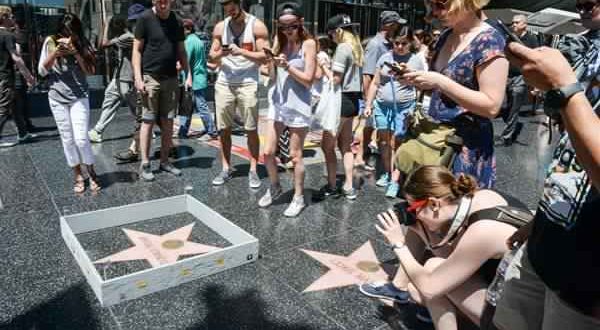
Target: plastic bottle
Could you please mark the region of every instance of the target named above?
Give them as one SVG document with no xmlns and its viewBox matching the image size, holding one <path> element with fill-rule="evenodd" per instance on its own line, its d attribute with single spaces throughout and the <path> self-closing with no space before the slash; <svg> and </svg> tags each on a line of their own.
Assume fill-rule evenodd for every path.
<svg viewBox="0 0 600 330">
<path fill-rule="evenodd" d="M 504 254 L 502 259 L 497 268 L 496 275 L 491 283 L 488 288 L 486 294 L 486 300 L 490 305 L 495 306 L 499 300 L 502 294 L 504 287 L 505 278 L 507 270 L 518 249 L 519 248 L 515 247 Z"/>
</svg>

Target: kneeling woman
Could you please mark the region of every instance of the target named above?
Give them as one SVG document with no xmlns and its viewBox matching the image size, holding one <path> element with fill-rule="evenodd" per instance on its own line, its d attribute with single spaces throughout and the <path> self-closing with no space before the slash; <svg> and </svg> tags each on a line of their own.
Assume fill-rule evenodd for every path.
<svg viewBox="0 0 600 330">
<path fill-rule="evenodd" d="M 423 166 L 408 177 L 404 190 L 409 206 L 407 210 L 416 216 L 416 223 L 410 226 L 406 238 L 395 211 L 380 213 L 377 228 L 392 246 L 404 272 L 398 272 L 393 283 L 364 283 L 360 288 L 362 292 L 370 296 L 398 300 L 398 297 L 408 298 L 406 292 L 397 288 L 404 286 L 404 275 L 408 277 L 408 290 L 412 299 L 418 303 L 427 307 L 435 324 L 436 329 L 458 329 L 457 320 L 457 310 L 468 317 L 475 324 L 480 325 L 486 303 L 487 288 L 493 279 L 499 262 L 508 250 L 507 242 L 518 228 L 510 224 L 482 217 L 484 213 L 499 206 L 509 206 L 527 210 L 520 202 L 490 190 L 477 190 L 478 184 L 472 177 L 463 175 L 456 177 L 444 167 L 434 166 Z M 417 259 L 422 251 L 406 244 L 411 233 L 415 233 L 434 255 L 422 265 Z"/>
<path fill-rule="evenodd" d="M 282 193 L 275 156 L 278 139 L 286 126 L 290 132 L 290 158 L 294 165 L 294 183 L 295 193 L 292 201 L 283 214 L 287 217 L 296 217 L 305 206 L 304 197 L 304 176 L 303 153 L 304 140 L 311 122 L 311 89 L 316 69 L 316 43 L 304 28 L 302 15 L 296 3 L 283 3 L 278 10 L 277 35 L 272 56 L 268 56 L 276 69 L 275 74 L 275 86 L 270 100 L 272 104 L 268 119 L 266 144 L 264 154 L 271 185 L 264 196 L 259 201 L 259 207 L 267 207 Z"/>
</svg>

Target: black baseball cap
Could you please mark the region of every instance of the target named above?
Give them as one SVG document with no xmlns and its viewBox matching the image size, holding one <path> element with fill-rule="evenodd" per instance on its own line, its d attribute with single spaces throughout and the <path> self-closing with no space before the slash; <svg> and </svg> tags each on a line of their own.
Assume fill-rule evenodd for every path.
<svg viewBox="0 0 600 330">
<path fill-rule="evenodd" d="M 407 20 L 401 17 L 398 12 L 394 11 L 383 11 L 380 15 L 380 19 L 381 25 L 383 25 L 393 23 L 397 23 L 403 25 L 407 23 Z"/>
<path fill-rule="evenodd" d="M 356 23 L 352 23 L 350 16 L 349 16 L 345 14 L 338 14 L 338 15 L 331 17 L 327 22 L 327 31 L 330 31 L 335 30 L 339 28 L 343 28 L 360 25 Z"/>
<path fill-rule="evenodd" d="M 304 17 L 304 16 L 301 10 L 301 6 L 297 3 L 291 2 L 287 2 L 283 3 L 278 6 L 276 11 L 277 15 L 276 17 L 278 18 L 285 15 L 293 15 L 300 18 Z"/>
<path fill-rule="evenodd" d="M 226 4 L 230 2 L 235 2 L 239 4 L 241 0 L 218 0 L 219 3 L 223 5 L 224 4 Z"/>
</svg>

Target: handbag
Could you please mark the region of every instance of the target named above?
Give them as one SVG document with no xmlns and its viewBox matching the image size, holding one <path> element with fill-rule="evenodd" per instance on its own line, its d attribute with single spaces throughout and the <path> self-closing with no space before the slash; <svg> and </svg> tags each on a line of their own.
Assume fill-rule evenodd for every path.
<svg viewBox="0 0 600 330">
<path fill-rule="evenodd" d="M 192 117 L 194 104 L 193 99 L 193 92 L 190 88 L 189 90 L 184 86 L 180 86 L 180 97 L 178 111 L 178 115 L 183 116 L 190 117 L 191 115 Z"/>
<path fill-rule="evenodd" d="M 461 149 L 464 143 L 462 138 L 456 134 L 456 129 L 451 125 L 441 123 L 437 123 L 427 117 L 424 113 L 421 107 L 417 107 L 411 117 L 412 123 L 409 130 L 410 138 L 397 149 L 395 157 L 395 164 L 398 169 L 406 174 L 421 166 L 426 165 L 439 165 L 450 168 L 454 162 L 455 157 Z"/>
<path fill-rule="evenodd" d="M 312 129 L 321 129 L 330 133 L 335 136 L 337 132 L 340 121 L 341 111 L 341 90 L 340 86 L 336 86 L 333 82 L 328 82 L 324 84 L 320 99 L 315 111 L 313 118 Z"/>
</svg>

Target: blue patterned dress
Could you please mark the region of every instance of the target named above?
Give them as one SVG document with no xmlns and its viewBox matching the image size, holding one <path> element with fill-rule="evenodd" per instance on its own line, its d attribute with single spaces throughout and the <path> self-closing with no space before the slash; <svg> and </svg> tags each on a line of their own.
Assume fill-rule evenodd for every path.
<svg viewBox="0 0 600 330">
<path fill-rule="evenodd" d="M 436 122 L 449 124 L 456 127 L 457 134 L 463 138 L 464 144 L 462 150 L 450 168 L 454 174 L 464 173 L 474 176 L 478 181 L 481 188 L 492 188 L 496 181 L 496 161 L 494 152 L 493 129 L 491 120 L 471 113 L 465 108 L 457 104 L 450 99 L 441 94 L 439 90 L 433 90 L 428 115 Z M 461 53 L 454 57 L 440 73 L 451 78 L 455 82 L 474 90 L 478 90 L 479 88 L 476 76 L 476 68 L 498 57 L 504 57 L 505 41 L 501 34 L 492 27 L 481 32 L 472 41 Z M 433 64 L 450 33 L 452 29 L 447 29 L 442 33 L 433 53 Z M 432 70 L 437 71 L 432 64 Z"/>
</svg>

